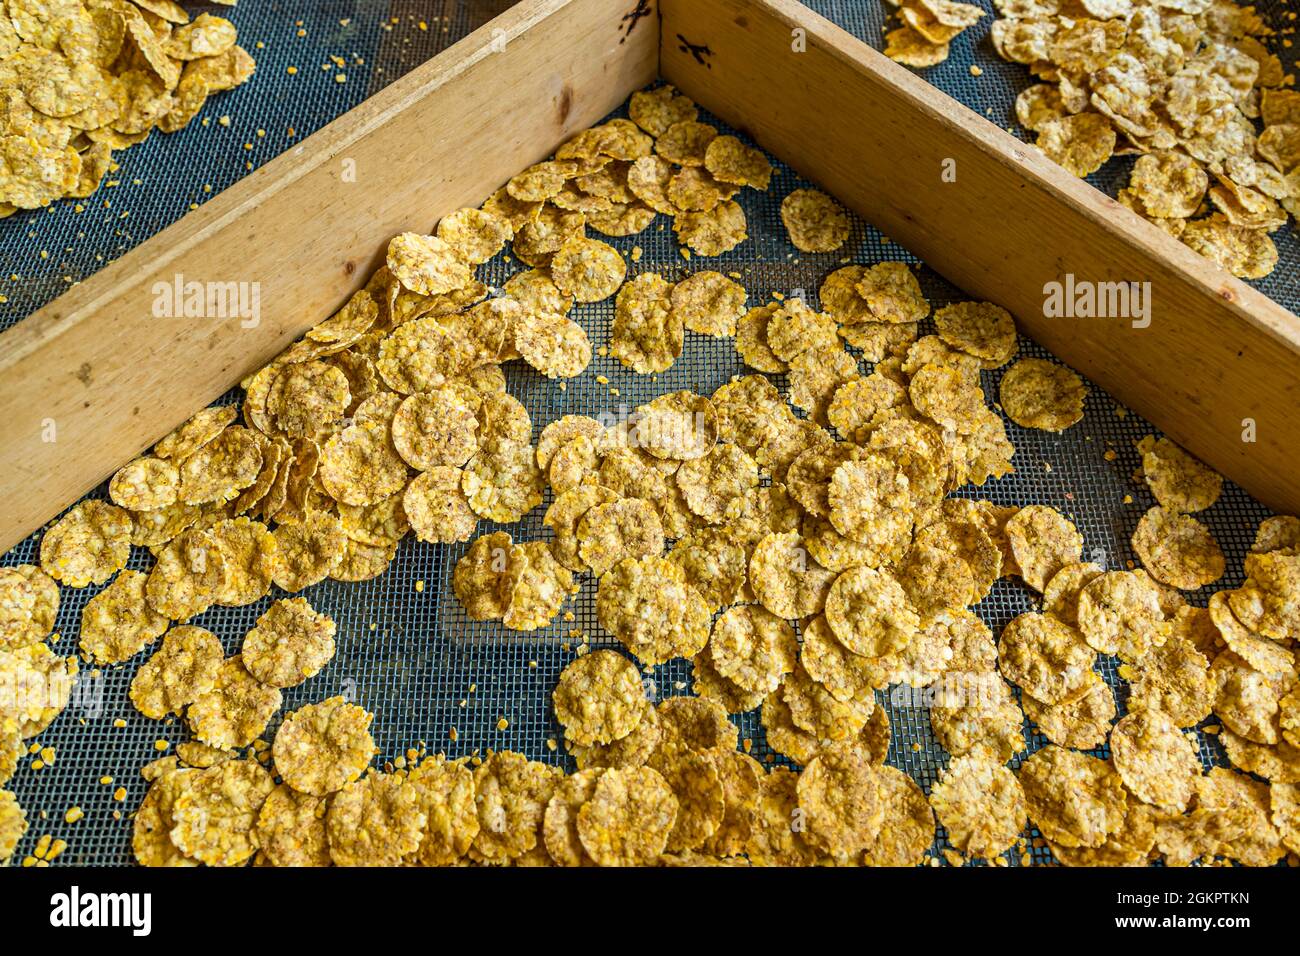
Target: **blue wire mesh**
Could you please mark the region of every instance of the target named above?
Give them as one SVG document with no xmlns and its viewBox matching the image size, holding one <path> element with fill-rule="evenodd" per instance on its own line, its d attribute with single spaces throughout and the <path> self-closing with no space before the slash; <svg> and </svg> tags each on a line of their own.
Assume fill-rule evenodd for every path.
<svg viewBox="0 0 1300 956">
<path fill-rule="evenodd" d="M 362 585 L 326 581 L 302 592 L 312 605 L 338 622 L 338 655 L 322 673 L 284 694 L 284 707 L 262 736 L 272 739 L 283 713 L 341 692 L 374 712 L 379 762 L 399 760 L 412 747 L 459 756 L 506 748 L 571 770 L 550 705 L 550 691 L 584 635 L 593 647 L 619 647 L 597 624 L 592 580 L 565 609 L 573 615 L 529 636 L 468 619 L 449 589 L 450 571 L 467 546 L 434 546 L 406 539 L 387 573 Z M 242 4 L 233 11 L 246 42 L 265 39 L 257 81 L 208 107 L 204 115 L 231 114 L 233 135 L 195 126 L 192 152 L 179 138 L 156 137 L 124 155 L 123 184 L 137 174 L 146 185 L 131 193 L 129 226 L 110 219 L 70 220 L 66 209 L 19 218 L 22 250 L 58 245 L 68 274 L 84 275 L 181 215 L 201 180 L 222 188 L 245 173 L 220 144 L 244 142 L 260 126 L 268 130 L 265 156 L 290 144 L 282 130 L 290 124 L 303 136 L 505 4 L 276 3 Z M 56 751 L 55 763 L 41 770 L 21 769 L 11 783 L 32 825 L 17 854 L 28 855 L 46 833 L 69 843 L 60 863 L 129 864 L 131 816 L 147 789 L 139 769 L 189 734 L 181 722 L 147 720 L 130 705 L 126 688 L 152 648 L 123 665 L 83 672 L 72 706 L 36 741 Z M 1137 562 L 1128 540 L 1140 515 L 1155 502 L 1134 474 L 1139 462 L 1133 444 L 1154 429 L 1094 387 L 1082 422 L 1060 436 L 1006 425 L 1016 450 L 1014 475 L 959 493 L 1004 504 L 1046 503 L 1070 515 L 1084 535 L 1086 556 L 1114 569 Z M 724 256 L 687 265 L 663 216 L 639 236 L 609 240 L 626 255 L 643 250 L 628 272 L 658 271 L 674 281 L 701 267 L 738 274 L 754 305 L 777 293 L 815 298 L 823 278 L 846 261 L 868 264 L 895 258 L 917 265 L 922 288 L 935 308 L 966 297 L 872 227 L 854 217 L 850 241 L 834 254 L 799 254 L 788 242 L 778 216 L 780 200 L 803 182 L 776 160 L 770 192 L 744 191 L 738 198 L 748 217 L 750 240 Z M 607 343 L 612 300 L 573 310 L 598 350 L 588 371 L 562 388 L 517 362 L 507 365 L 508 388 L 531 413 L 535 431 L 562 414 L 617 414 L 662 393 L 686 387 L 707 395 L 743 369 L 731 343 L 688 333 L 683 355 L 671 369 L 653 379 L 635 375 L 598 351 Z M 1212 590 L 1241 583 L 1241 564 L 1259 522 L 1271 512 L 1228 482 L 1218 503 L 1202 516 L 1229 558 L 1226 579 L 1189 599 L 1203 606 Z M 882 693 L 894 734 L 887 761 L 911 774 L 927 793 L 947 761 L 923 709 L 892 705 Z M 930 71 L 930 79 L 982 110 L 1008 106 L 1019 82 L 986 56 L 984 84 L 968 91 L 959 62 Z M 996 634 L 1013 616 L 1037 606 L 1037 597 L 1019 581 L 1002 580 L 976 609 Z M 247 608 L 213 608 L 193 620 L 219 635 L 229 655 L 279 591 Z M 816 2 L 810 5 L 877 44 L 881 14 L 875 3 Z M 65 656 L 76 652 L 81 609 L 102 587 L 62 591 L 55 649 Z M 48 299 L 63 288 L 44 260 L 35 260 L 5 309 L 16 317 L 41 304 L 39 274 Z M 366 61 L 346 69 L 348 79 L 295 88 L 284 67 L 297 63 L 301 76 L 334 51 Z M 735 717 L 743 743 L 763 763 L 790 765 L 767 746 L 757 711 Z M 663 697 L 689 692 L 691 665 L 679 660 L 654 669 L 654 685 Z M 542 539 L 544 505 L 507 529 L 516 541 Z M 520 266 L 500 256 L 479 270 L 482 280 L 497 287 Z M 1112 658 L 1101 657 L 1097 666 L 1124 710 L 1126 691 Z M 0 564 L 36 563 L 39 533 L 6 554 Z M 1227 763 L 1212 734 L 1198 734 L 1205 766 Z M 1034 863 L 1051 857 L 1032 827 L 1025 834 Z M 1026 720 L 1027 756 L 1046 742 Z M 128 567 L 146 571 L 153 559 L 136 548 Z M 994 400 L 1001 372 L 984 372 L 987 398 Z M 1036 344 L 1022 339 L 1021 355 L 1048 357 Z M 429 8 L 442 6 L 451 20 L 444 32 Z M 297 20 L 308 34 L 300 46 L 287 24 Z M 7 257 L 15 221 L 0 224 Z M 69 825 L 63 815 L 75 805 L 85 818 Z M 64 247 L 68 229 L 85 229 L 84 237 Z M 950 848 L 941 827 L 932 854 Z M 954 44 L 954 61 L 964 53 L 968 40 Z M 391 9 L 399 24 L 379 26 Z"/>
</svg>

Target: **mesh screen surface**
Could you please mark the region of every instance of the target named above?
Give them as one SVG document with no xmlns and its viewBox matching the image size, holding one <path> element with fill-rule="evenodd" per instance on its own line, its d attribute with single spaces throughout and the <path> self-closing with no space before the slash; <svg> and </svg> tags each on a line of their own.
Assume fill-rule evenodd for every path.
<svg viewBox="0 0 1300 956">
<path fill-rule="evenodd" d="M 587 575 L 581 593 L 565 606 L 575 617 L 526 636 L 467 619 L 449 589 L 450 570 L 467 546 L 432 546 L 406 539 L 388 573 L 364 584 L 323 583 L 301 593 L 338 622 L 338 655 L 320 675 L 285 693 L 284 706 L 263 735 L 269 741 L 285 712 L 342 692 L 374 712 L 379 765 L 422 743 L 453 757 L 502 748 L 573 769 L 558 741 L 563 737 L 550 708 L 550 691 L 573 653 L 563 646 L 578 629 L 597 647 L 619 646 L 595 621 L 595 583 Z M 46 833 L 69 842 L 61 863 L 129 864 L 131 816 L 147 789 L 138 769 L 161 753 L 154 744 L 188 739 L 183 723 L 148 721 L 131 707 L 126 689 L 149 650 L 126 664 L 99 672 L 84 666 L 73 704 L 36 742 L 57 752 L 54 765 L 38 771 L 23 767 L 11 783 L 32 824 L 17 854 L 30 854 Z M 1085 537 L 1086 558 L 1115 569 L 1135 561 L 1128 537 L 1153 499 L 1133 474 L 1139 462 L 1133 444 L 1154 429 L 1093 388 L 1083 421 L 1060 437 L 1006 426 L 1017 449 L 1013 476 L 959 493 L 1004 504 L 1048 503 L 1072 517 Z M 738 273 L 754 305 L 777 293 L 815 298 L 822 279 L 846 259 L 861 263 L 915 258 L 856 218 L 849 243 L 832 255 L 803 255 L 788 244 L 778 213 L 781 198 L 802 183 L 781 164 L 768 193 L 745 190 L 738 198 L 748 217 L 750 239 L 730 254 L 686 265 L 663 216 L 640 236 L 609 240 L 626 255 L 637 245 L 644 253 L 628 272 L 660 271 L 672 280 L 704 267 Z M 596 356 L 587 372 L 562 389 L 516 362 L 507 366 L 508 388 L 529 408 L 536 436 L 547 422 L 565 414 L 618 415 L 659 394 L 686 387 L 707 395 L 743 369 L 730 341 L 688 334 L 681 359 L 657 380 L 632 374 L 612 359 Z M 933 739 L 926 710 L 892 704 L 882 695 L 894 732 L 888 761 L 909 773 L 928 791 L 948 759 Z M 1228 573 L 1214 590 L 1240 584 L 1242 559 L 1266 510 L 1230 482 L 1218 503 L 1203 516 L 1228 556 Z M 260 69 L 277 81 L 287 18 L 301 18 L 323 31 L 341 15 L 307 17 L 316 4 L 252 3 L 235 8 L 244 36 L 256 40 L 259 28 L 281 39 L 260 57 Z M 281 91 L 208 112 L 247 113 L 246 122 L 272 130 L 279 119 L 308 132 L 292 94 Z M 1016 614 L 1037 607 L 1037 598 L 1021 583 L 1003 579 L 977 610 L 995 633 Z M 247 608 L 210 610 L 192 621 L 217 633 L 229 654 L 279 591 Z M 81 610 L 100 588 L 62 590 L 55 649 L 66 656 L 76 651 Z M 880 13 L 875 4 L 825 3 L 813 5 L 859 35 L 878 41 Z M 1009 104 L 1018 86 L 987 56 L 981 92 L 968 101 L 981 110 Z M 573 311 L 598 348 L 607 344 L 613 304 L 610 300 Z M 663 697 L 690 692 L 690 665 L 679 660 L 654 670 L 655 687 Z M 361 91 L 338 83 L 320 89 L 318 126 L 354 103 Z M 367 64 L 386 67 L 388 78 L 437 49 L 400 45 L 411 59 L 389 59 L 377 34 Z M 131 218 L 141 234 L 87 233 L 77 249 L 107 251 L 146 239 L 139 215 Z M 734 718 L 759 760 L 786 763 L 767 748 L 757 712 Z M 922 266 L 921 286 L 935 308 L 965 296 Z M 546 538 L 541 519 L 552 497 L 509 530 L 516 541 Z M 499 257 L 479 271 L 495 287 L 521 267 Z M 4 556 L 3 565 L 36 561 L 38 534 Z M 1122 716 L 1126 691 L 1108 657 L 1096 666 L 1115 690 Z M 1223 762 L 1213 735 L 1200 733 L 1205 765 Z M 941 85 L 970 74 L 952 62 L 930 74 Z M 345 4 L 357 19 L 378 17 L 387 4 Z M 456 26 L 477 23 L 461 5 L 447 4 Z M 1046 742 L 1027 721 L 1025 731 L 1030 753 Z M 146 570 L 153 559 L 137 548 L 128 567 Z M 994 400 L 1000 372 L 985 373 L 986 398 Z M 179 193 L 181 177 L 176 169 L 156 174 Z M 75 824 L 64 823 L 64 812 L 77 805 L 86 816 Z M 1022 340 L 1021 355 L 1047 355 L 1033 343 Z M 161 224 L 185 210 L 155 209 Z M 156 136 L 139 151 L 175 143 Z M 933 852 L 949 846 L 941 828 Z M 1036 862 L 1048 860 L 1046 849 L 1032 849 Z M 124 801 L 112 798 L 118 785 L 127 788 Z M 1189 597 L 1203 606 L 1209 590 Z M 349 68 L 351 85 L 364 70 Z M 319 67 L 296 54 L 300 67 Z M 959 40 L 953 61 L 966 49 Z"/>
</svg>

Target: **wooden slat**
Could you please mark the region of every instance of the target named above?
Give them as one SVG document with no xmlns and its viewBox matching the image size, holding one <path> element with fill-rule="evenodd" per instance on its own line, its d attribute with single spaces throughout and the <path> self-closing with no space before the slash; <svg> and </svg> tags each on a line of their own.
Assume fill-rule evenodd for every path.
<svg viewBox="0 0 1300 956">
<path fill-rule="evenodd" d="M 972 295 L 996 302 L 1013 312 L 1024 331 L 1274 509 L 1300 514 L 1300 484 L 1295 471 L 1300 438 L 1300 320 L 965 107 L 793 0 L 661 0 L 661 74 L 697 101 L 758 141 Z M 1129 320 L 1047 318 L 1043 315 L 1044 285 L 1070 273 L 1079 280 L 1151 282 L 1151 327 L 1135 329 Z M 941 172 L 945 161 L 955 161 L 956 182 L 943 182 Z M 1255 421 L 1257 441 L 1243 442 L 1243 421 Z M 792 50 L 795 29 L 804 30 L 806 53 Z"/>
<path fill-rule="evenodd" d="M 658 42 L 654 17 L 643 19 L 628 33 L 627 6 L 603 0 L 527 0 L 411 73 L 0 336 L 0 552 L 10 548 L 125 462 L 238 381 L 340 305 L 380 262 L 387 238 L 404 230 L 429 231 L 441 215 L 463 205 L 477 204 L 517 170 L 545 156 L 566 137 L 598 120 L 656 74 Z M 172 283 L 178 273 L 188 280 L 259 283 L 261 323 L 250 329 L 233 320 L 153 318 L 154 282 Z M 355 170 L 355 182 L 344 182 L 345 163 Z M 47 441 L 51 422 L 58 440 Z"/>
</svg>

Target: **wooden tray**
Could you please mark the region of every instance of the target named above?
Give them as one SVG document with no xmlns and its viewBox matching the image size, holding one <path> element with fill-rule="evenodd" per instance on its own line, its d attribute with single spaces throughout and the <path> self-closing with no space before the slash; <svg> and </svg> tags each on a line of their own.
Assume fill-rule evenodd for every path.
<svg viewBox="0 0 1300 956">
<path fill-rule="evenodd" d="M 481 201 L 518 169 L 538 160 L 660 75 L 812 179 L 970 294 L 1008 307 L 1024 331 L 1274 509 L 1300 513 L 1300 483 L 1292 477 L 1300 441 L 1300 319 L 794 0 L 526 0 L 0 336 L 0 550 L 7 550 L 339 306 L 377 265 L 388 238 L 404 230 L 427 231 L 445 212 Z M 1140 329 L 1128 318 L 1063 318 L 1044 315 L 1045 286 L 1071 276 L 1078 282 L 1150 282 L 1151 323 Z M 178 275 L 186 281 L 258 283 L 261 320 L 155 318 L 156 287 L 174 285 Z"/>
</svg>

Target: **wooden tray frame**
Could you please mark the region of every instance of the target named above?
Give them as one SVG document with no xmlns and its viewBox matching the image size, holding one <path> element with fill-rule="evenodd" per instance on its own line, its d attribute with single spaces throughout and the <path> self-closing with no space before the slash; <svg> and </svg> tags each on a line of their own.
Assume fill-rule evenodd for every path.
<svg viewBox="0 0 1300 956">
<path fill-rule="evenodd" d="M 427 231 L 445 212 L 480 202 L 518 169 L 538 160 L 660 75 L 840 199 L 959 287 L 1009 308 L 1024 331 L 1274 509 L 1300 514 L 1300 319 L 794 0 L 525 0 L 0 336 L 0 550 L 7 550 L 338 307 L 377 265 L 387 238 L 404 230 Z M 258 282 L 261 322 L 154 318 L 155 283 L 174 283 L 177 274 L 200 282 Z M 1088 282 L 1150 282 L 1151 323 L 1140 329 L 1128 318 L 1052 318 L 1044 315 L 1044 287 L 1068 275 Z"/>
</svg>

